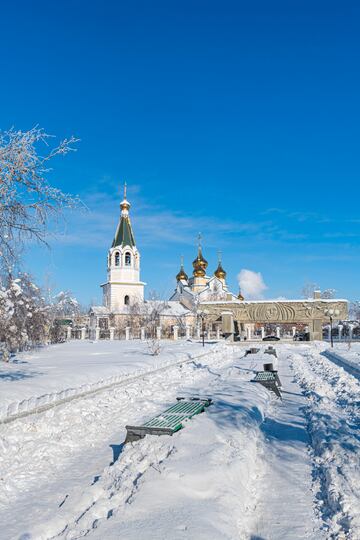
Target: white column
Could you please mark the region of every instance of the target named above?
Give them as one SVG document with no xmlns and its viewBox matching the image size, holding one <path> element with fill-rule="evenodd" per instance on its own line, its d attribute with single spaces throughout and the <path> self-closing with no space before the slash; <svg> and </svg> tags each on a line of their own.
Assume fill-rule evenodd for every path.
<svg viewBox="0 0 360 540">
<path fill-rule="evenodd" d="M 159 341 L 161 338 L 161 326 L 158 326 L 156 329 L 156 337 Z"/>
<path fill-rule="evenodd" d="M 280 327 L 276 327 L 276 337 L 280 338 Z"/>
<path fill-rule="evenodd" d="M 178 326 L 174 326 L 173 329 L 173 336 L 174 340 L 178 340 Z"/>
<path fill-rule="evenodd" d="M 100 336 L 100 327 L 97 326 L 95 330 L 95 339 L 98 340 L 99 340 Z"/>
<path fill-rule="evenodd" d="M 197 339 L 200 339 L 201 335 L 201 328 L 199 323 L 197 326 L 196 332 L 197 330 Z"/>
<path fill-rule="evenodd" d="M 128 340 L 130 339 L 130 327 L 126 327 L 125 330 L 125 339 Z"/>
<path fill-rule="evenodd" d="M 353 325 L 349 325 L 349 340 L 352 341 L 353 335 L 353 327 L 354 329 Z"/>
<path fill-rule="evenodd" d="M 292 328 L 292 336 L 294 337 L 296 334 L 296 328 L 294 325 Z"/>
<path fill-rule="evenodd" d="M 190 339 L 190 326 L 188 325 L 186 325 L 186 338 L 187 340 Z"/>
<path fill-rule="evenodd" d="M 141 327 L 141 331 L 140 336 L 141 341 L 144 341 L 145 339 L 145 328 L 143 327 Z"/>
<path fill-rule="evenodd" d="M 217 326 L 216 335 L 216 339 L 219 340 L 220 340 L 220 328 L 221 327 Z"/>
<path fill-rule="evenodd" d="M 338 338 L 340 342 L 342 338 L 342 333 L 343 327 L 342 325 L 338 325 Z"/>
<path fill-rule="evenodd" d="M 72 330 L 71 326 L 67 326 L 67 339 L 70 340 L 72 336 Z"/>
<path fill-rule="evenodd" d="M 265 336 L 265 329 L 262 325 L 261 330 L 261 338 L 263 339 Z"/>
<path fill-rule="evenodd" d="M 246 327 L 247 340 L 251 340 L 251 329 L 250 327 Z"/>
<path fill-rule="evenodd" d="M 82 327 L 81 330 L 81 340 L 85 340 L 86 336 L 86 327 Z"/>
<path fill-rule="evenodd" d="M 115 327 L 114 329 L 114 327 L 110 327 L 110 340 L 114 340 Z"/>
</svg>

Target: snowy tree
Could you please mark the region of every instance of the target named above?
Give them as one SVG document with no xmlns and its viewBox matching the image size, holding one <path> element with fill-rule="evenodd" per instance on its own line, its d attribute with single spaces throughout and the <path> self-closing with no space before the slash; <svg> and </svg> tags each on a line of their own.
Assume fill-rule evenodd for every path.
<svg viewBox="0 0 360 540">
<path fill-rule="evenodd" d="M 320 290 L 319 286 L 315 283 L 309 282 L 310 283 L 306 283 L 302 289 L 301 294 L 303 298 L 308 299 L 313 298 L 314 294 L 314 292 Z M 327 289 L 326 289 L 320 293 L 320 298 L 325 299 L 330 299 L 334 298 L 337 291 L 335 289 L 329 288 Z"/>
<path fill-rule="evenodd" d="M 12 129 L 8 131 L 0 132 L 0 256 L 3 268 L 10 273 L 19 257 L 19 250 L 23 245 L 25 240 L 35 239 L 46 244 L 49 218 L 53 216 L 59 216 L 64 208 L 77 206 L 79 202 L 78 198 L 71 196 L 50 185 L 47 179 L 50 169 L 50 162 L 55 156 L 64 155 L 74 150 L 73 145 L 78 141 L 73 137 L 64 140 L 57 146 L 50 146 L 51 136 L 45 133 L 42 129 L 36 127 L 28 131 L 16 131 Z M 44 154 L 40 153 L 43 147 L 47 150 Z"/>
<path fill-rule="evenodd" d="M 321 292 L 321 298 L 324 299 L 331 299 L 335 298 L 336 292 L 338 292 L 334 289 L 330 288 L 329 289 L 325 289 L 325 290 Z"/>
<path fill-rule="evenodd" d="M 70 291 L 62 291 L 54 296 L 53 303 L 53 311 L 56 317 L 61 317 L 65 318 L 78 316 L 80 312 L 80 306 L 77 300 Z"/>
<path fill-rule="evenodd" d="M 15 278 L 9 277 L 5 285 L 1 287 L 0 294 L 0 340 L 3 350 L 14 351 L 22 350 L 37 345 L 43 344 L 47 342 L 51 320 L 50 309 L 46 303 L 41 291 L 33 282 L 28 274 L 20 274 Z"/>
</svg>

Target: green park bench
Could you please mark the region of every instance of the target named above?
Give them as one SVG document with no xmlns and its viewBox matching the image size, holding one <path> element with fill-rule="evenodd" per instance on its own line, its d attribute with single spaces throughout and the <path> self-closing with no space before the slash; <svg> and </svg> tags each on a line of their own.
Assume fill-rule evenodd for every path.
<svg viewBox="0 0 360 540">
<path fill-rule="evenodd" d="M 125 443 L 136 441 L 143 438 L 147 435 L 172 435 L 184 427 L 184 423 L 191 418 L 196 415 L 203 412 L 213 401 L 209 398 L 202 399 L 200 398 L 177 398 L 177 403 L 167 409 L 162 413 L 156 416 L 139 426 L 126 426 L 127 433 Z"/>
<path fill-rule="evenodd" d="M 278 371 L 259 371 L 251 382 L 255 382 L 262 385 L 273 392 L 282 400 L 282 397 L 280 389 L 282 385 L 277 372 Z"/>
</svg>

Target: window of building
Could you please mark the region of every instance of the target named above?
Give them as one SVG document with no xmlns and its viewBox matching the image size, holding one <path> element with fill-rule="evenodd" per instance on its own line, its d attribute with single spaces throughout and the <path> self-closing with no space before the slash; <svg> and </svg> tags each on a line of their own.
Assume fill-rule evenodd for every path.
<svg viewBox="0 0 360 540">
<path fill-rule="evenodd" d="M 120 262 L 120 256 L 119 252 L 116 252 L 115 255 L 115 266 L 119 266 Z"/>
<path fill-rule="evenodd" d="M 131 254 L 128 252 L 126 252 L 125 255 L 125 264 L 126 266 L 130 266 L 131 264 Z"/>
<path fill-rule="evenodd" d="M 129 305 L 130 303 L 130 299 L 128 295 L 127 294 L 124 298 L 124 303 L 125 305 Z"/>
</svg>

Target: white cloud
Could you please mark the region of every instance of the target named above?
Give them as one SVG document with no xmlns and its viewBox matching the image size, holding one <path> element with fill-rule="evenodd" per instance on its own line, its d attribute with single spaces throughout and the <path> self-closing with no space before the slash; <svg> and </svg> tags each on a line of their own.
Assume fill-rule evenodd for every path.
<svg viewBox="0 0 360 540">
<path fill-rule="evenodd" d="M 250 299 L 254 300 L 263 298 L 263 292 L 268 288 L 264 282 L 261 274 L 247 269 L 242 269 L 237 277 L 240 288 L 245 299 Z"/>
</svg>

